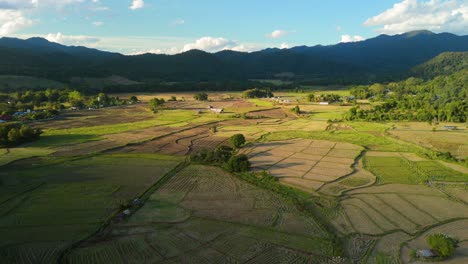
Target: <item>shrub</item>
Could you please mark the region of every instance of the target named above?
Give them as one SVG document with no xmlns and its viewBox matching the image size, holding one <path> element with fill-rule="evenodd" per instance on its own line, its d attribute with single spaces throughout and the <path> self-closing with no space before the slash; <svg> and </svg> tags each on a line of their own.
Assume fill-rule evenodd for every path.
<svg viewBox="0 0 468 264">
<path fill-rule="evenodd" d="M 135 96 L 131 96 L 129 100 L 130 100 L 131 103 L 137 103 L 138 102 L 138 98 Z"/>
<path fill-rule="evenodd" d="M 195 100 L 200 101 L 207 101 L 208 99 L 208 94 L 206 93 L 200 92 L 202 93 L 196 93 L 193 97 Z"/>
<path fill-rule="evenodd" d="M 245 172 L 249 170 L 251 165 L 249 161 L 247 156 L 243 154 L 235 156 L 234 156 L 230 158 L 226 165 L 226 168 L 231 172 Z"/>
<path fill-rule="evenodd" d="M 291 109 L 291 111 L 297 114 L 300 114 L 301 112 L 300 108 L 297 104 L 295 107 Z"/>
<path fill-rule="evenodd" d="M 439 233 L 437 234 L 432 234 L 427 237 L 426 240 L 429 246 L 438 253 L 440 257 L 445 258 L 449 257 L 453 254 L 455 249 L 457 245 L 457 240 L 453 239 L 448 236 L 444 234 Z"/>
<path fill-rule="evenodd" d="M 314 102 L 315 100 L 315 95 L 313 94 L 308 94 L 307 97 L 307 101 L 310 102 Z"/>
<path fill-rule="evenodd" d="M 235 147 L 238 148 L 242 146 L 245 142 L 246 141 L 244 135 L 240 134 L 235 134 L 229 138 L 229 142 Z"/>
<path fill-rule="evenodd" d="M 37 140 L 42 132 L 38 129 L 34 129 L 26 125 L 23 125 L 20 127 L 16 125 L 2 125 L 0 128 L 0 147 L 12 147 L 24 143 L 32 141 Z"/>
</svg>

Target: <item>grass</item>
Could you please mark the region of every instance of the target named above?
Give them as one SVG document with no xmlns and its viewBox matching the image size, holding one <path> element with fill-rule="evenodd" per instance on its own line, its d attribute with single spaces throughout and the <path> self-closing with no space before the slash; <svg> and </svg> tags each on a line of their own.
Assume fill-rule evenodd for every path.
<svg viewBox="0 0 468 264">
<path fill-rule="evenodd" d="M 156 114 L 154 119 L 135 122 L 121 123 L 108 125 L 63 129 L 47 129 L 39 141 L 29 144 L 30 147 L 56 147 L 76 144 L 94 141 L 102 140 L 104 135 L 114 134 L 143 129 L 156 126 L 179 127 L 185 126 L 191 124 L 199 124 L 223 119 L 210 114 L 199 116 L 194 111 L 178 110 L 162 110 Z"/>
<path fill-rule="evenodd" d="M 273 102 L 265 100 L 259 99 L 248 99 L 248 102 L 252 103 L 257 106 L 262 107 L 272 107 L 274 105 Z"/>
<path fill-rule="evenodd" d="M 350 143 L 362 146 L 369 150 L 384 151 L 420 151 L 410 144 L 404 144 L 382 136 L 378 136 L 362 132 L 348 131 L 295 131 L 282 131 L 274 132 L 264 135 L 261 140 L 264 141 L 278 141 L 299 138 L 310 139 L 325 140 Z"/>
<path fill-rule="evenodd" d="M 369 183 L 372 180 L 365 178 L 358 178 L 355 177 L 351 178 L 347 178 L 339 182 L 342 184 L 351 187 L 356 187 L 364 185 Z"/>
<path fill-rule="evenodd" d="M 392 183 L 415 184 L 421 184 L 427 181 L 465 182 L 467 178 L 467 175 L 450 169 L 435 161 L 420 161 L 418 162 L 410 161 L 406 159 L 398 157 L 365 157 L 364 160 L 365 167 L 377 176 L 380 184 Z"/>
<path fill-rule="evenodd" d="M 17 160 L 34 157 L 46 156 L 54 152 L 51 150 L 40 148 L 32 148 L 28 147 L 26 148 L 11 148 L 7 153 L 7 149 L 0 149 L 0 166 L 2 166 Z"/>
</svg>

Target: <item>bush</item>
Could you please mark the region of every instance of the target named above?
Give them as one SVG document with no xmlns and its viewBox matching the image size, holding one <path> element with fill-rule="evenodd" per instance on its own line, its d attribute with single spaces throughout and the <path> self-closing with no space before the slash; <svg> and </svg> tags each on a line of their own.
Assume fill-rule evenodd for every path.
<svg viewBox="0 0 468 264">
<path fill-rule="evenodd" d="M 138 98 L 135 96 L 131 96 L 129 100 L 130 100 L 131 103 L 137 103 L 138 102 Z"/>
<path fill-rule="evenodd" d="M 295 106 L 295 107 L 291 109 L 291 111 L 297 114 L 300 114 L 301 112 L 301 111 L 298 105 Z"/>
<path fill-rule="evenodd" d="M 453 254 L 455 249 L 457 245 L 457 240 L 453 239 L 448 236 L 444 234 L 439 233 L 437 234 L 432 234 L 427 237 L 426 240 L 428 244 L 432 249 L 438 253 L 440 257 L 445 258 L 449 257 Z"/>
<path fill-rule="evenodd" d="M 250 163 L 247 156 L 243 154 L 240 155 L 231 157 L 228 162 L 227 161 L 226 168 L 231 172 L 247 172 L 250 168 Z"/>
<path fill-rule="evenodd" d="M 229 138 L 229 142 L 235 147 L 238 148 L 242 146 L 245 142 L 246 141 L 244 135 L 240 134 L 235 134 Z"/>
<path fill-rule="evenodd" d="M 203 93 L 196 93 L 193 97 L 195 100 L 200 101 L 207 101 L 208 99 L 208 95 L 209 94 L 205 93 L 201 92 Z"/>
<path fill-rule="evenodd" d="M 307 97 L 307 101 L 310 102 L 314 102 L 315 100 L 315 95 L 313 94 L 308 94 Z"/>
</svg>

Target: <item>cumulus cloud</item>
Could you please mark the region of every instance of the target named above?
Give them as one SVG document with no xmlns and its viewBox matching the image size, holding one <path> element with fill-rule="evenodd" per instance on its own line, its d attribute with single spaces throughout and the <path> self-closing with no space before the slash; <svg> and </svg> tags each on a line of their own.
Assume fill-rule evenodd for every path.
<svg viewBox="0 0 468 264">
<path fill-rule="evenodd" d="M 52 33 L 48 34 L 45 38 L 49 41 L 65 45 L 82 46 L 92 47 L 96 47 L 100 40 L 99 38 L 87 36 L 73 35 L 65 35 L 59 32 L 54 34 Z"/>
<path fill-rule="evenodd" d="M 27 18 L 22 11 L 9 9 L 7 10 L 1 10 L 0 8 L 0 36 L 6 36 L 11 34 L 23 28 L 31 26 L 33 23 L 33 21 Z"/>
<path fill-rule="evenodd" d="M 431 0 L 427 1 L 409 0 L 403 0 L 402 2 L 394 4 L 393 7 L 365 21 L 363 25 L 380 27 L 376 30 L 381 33 L 392 34 L 397 34 L 415 30 L 425 29 L 437 32 L 450 32 L 464 34 L 468 34 L 468 4 L 466 0 Z"/>
<path fill-rule="evenodd" d="M 208 37 L 203 37 L 199 39 L 192 43 L 185 44 L 181 51 L 183 52 L 195 49 L 203 50 L 209 52 L 215 52 L 223 50 L 246 51 L 250 51 L 253 47 L 248 46 L 241 44 L 234 40 L 229 40 L 221 37 L 217 38 L 213 37 L 206 36 Z"/>
<path fill-rule="evenodd" d="M 351 36 L 346 34 L 341 36 L 341 40 L 340 42 L 342 43 L 357 42 L 365 40 L 365 38 L 361 36 L 357 35 Z"/>
<path fill-rule="evenodd" d="M 142 0 L 133 0 L 132 4 L 129 8 L 133 10 L 139 9 L 144 7 L 144 1 Z"/>
<path fill-rule="evenodd" d="M 274 30 L 274 31 L 268 34 L 267 36 L 271 38 L 280 38 L 285 36 L 289 34 L 290 33 L 291 33 L 290 31 L 282 30 Z"/>
</svg>

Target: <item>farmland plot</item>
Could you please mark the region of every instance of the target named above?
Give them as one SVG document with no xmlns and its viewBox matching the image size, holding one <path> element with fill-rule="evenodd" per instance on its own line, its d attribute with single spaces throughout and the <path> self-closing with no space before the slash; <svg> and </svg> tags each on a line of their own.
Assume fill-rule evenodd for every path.
<svg viewBox="0 0 468 264">
<path fill-rule="evenodd" d="M 351 144 L 317 140 L 290 140 L 288 141 L 277 141 L 252 145 L 244 151 L 249 155 L 253 170 L 261 171 L 266 170 L 272 175 L 280 179 L 282 183 L 310 191 L 319 189 L 324 184 L 338 179 L 353 172 L 351 166 L 361 151 L 361 147 Z"/>
<path fill-rule="evenodd" d="M 109 232 L 100 237 L 88 241 L 67 255 L 67 260 L 73 263 L 85 260 L 99 259 L 105 261 L 138 259 L 143 262 L 161 262 L 165 263 L 182 262 L 198 263 L 251 262 L 289 263 L 299 261 L 310 263 L 321 263 L 335 259 L 340 263 L 344 259 L 336 258 L 336 248 L 326 232 L 311 218 L 301 213 L 289 202 L 267 191 L 257 188 L 234 177 L 220 169 L 206 166 L 192 165 L 180 171 L 153 193 L 145 205 L 127 220 L 112 225 Z M 123 241 L 128 241 L 134 249 L 127 252 L 122 245 Z"/>
<path fill-rule="evenodd" d="M 121 204 L 138 196 L 156 182 L 165 174 L 179 163 L 180 159 L 166 156 L 148 155 L 104 155 L 72 160 L 68 159 L 58 160 L 34 160 L 34 164 L 23 162 L 18 162 L 2 167 L 0 178 L 3 184 L 2 189 L 7 190 L 8 194 L 0 205 L 0 231 L 3 237 L 0 247 L 0 255 L 6 263 L 53 263 L 65 248 L 95 232 L 107 218 L 119 208 Z"/>
</svg>

